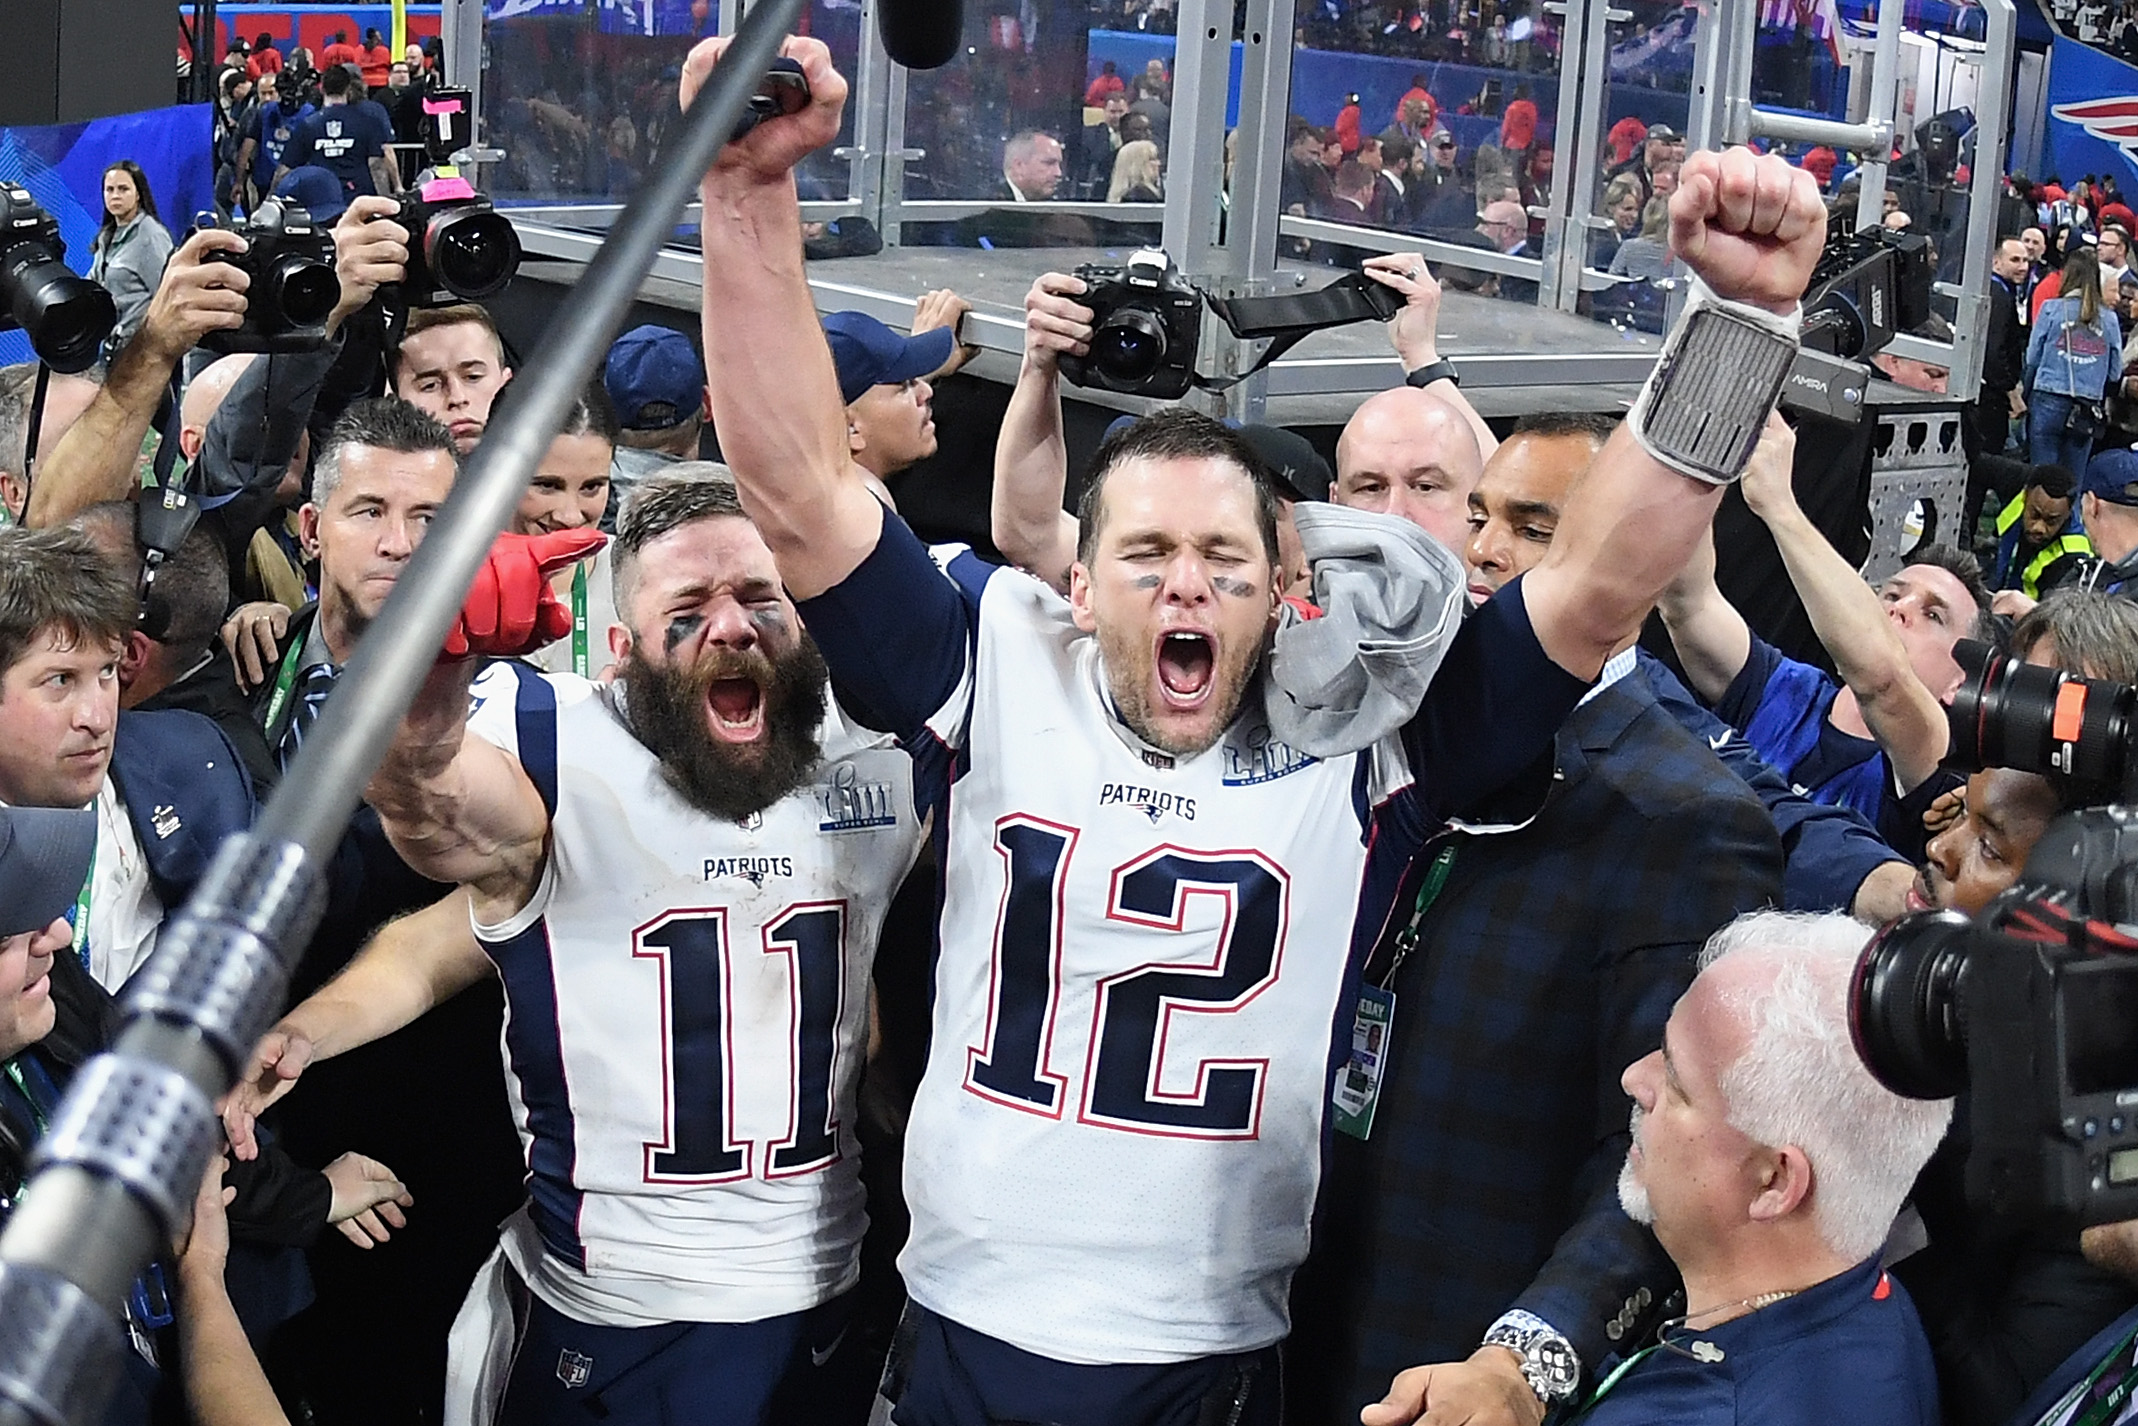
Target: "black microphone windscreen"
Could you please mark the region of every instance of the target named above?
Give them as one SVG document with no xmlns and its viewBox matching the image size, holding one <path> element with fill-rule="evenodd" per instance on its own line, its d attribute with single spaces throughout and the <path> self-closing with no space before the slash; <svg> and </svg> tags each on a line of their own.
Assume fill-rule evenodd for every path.
<svg viewBox="0 0 2138 1426">
<path fill-rule="evenodd" d="M 878 10 L 879 30 L 884 49 L 893 60 L 910 69 L 933 69 L 948 63 L 957 52 L 962 35 L 963 0 L 882 0 Z"/>
</svg>

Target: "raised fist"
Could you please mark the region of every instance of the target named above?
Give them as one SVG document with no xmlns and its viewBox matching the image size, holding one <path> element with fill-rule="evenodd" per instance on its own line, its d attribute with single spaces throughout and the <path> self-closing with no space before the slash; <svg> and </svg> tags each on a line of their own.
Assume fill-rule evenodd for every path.
<svg viewBox="0 0 2138 1426">
<path fill-rule="evenodd" d="M 1681 169 L 1678 187 L 1669 200 L 1670 247 L 1718 296 L 1785 314 L 1794 308 L 1824 247 L 1827 216 L 1814 177 L 1774 155 L 1761 156 L 1739 146 L 1720 153 L 1704 150 L 1690 155 Z"/>
<path fill-rule="evenodd" d="M 791 36 L 783 40 L 779 54 L 800 64 L 811 95 L 811 104 L 796 114 L 771 117 L 755 125 L 746 135 L 725 145 L 707 178 L 726 173 L 764 180 L 783 177 L 809 154 L 836 140 L 849 87 L 833 66 L 828 49 L 820 40 Z M 702 40 L 689 54 L 683 67 L 679 95 L 681 106 L 686 112 L 732 41 L 727 37 Z"/>
<path fill-rule="evenodd" d="M 558 600 L 550 584 L 551 576 L 600 549 L 606 537 L 594 530 L 574 529 L 533 536 L 502 533 L 474 579 L 457 622 L 446 641 L 443 656 L 454 659 L 476 656 L 516 657 L 527 654 L 572 632 L 572 612 Z"/>
</svg>

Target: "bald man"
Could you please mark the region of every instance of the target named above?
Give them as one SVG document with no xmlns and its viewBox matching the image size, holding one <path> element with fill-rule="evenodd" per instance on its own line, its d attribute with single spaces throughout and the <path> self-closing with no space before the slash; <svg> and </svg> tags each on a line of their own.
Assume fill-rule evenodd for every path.
<svg viewBox="0 0 2138 1426">
<path fill-rule="evenodd" d="M 1340 505 L 1398 516 L 1418 525 L 1451 550 L 1461 551 L 1468 541 L 1468 499 L 1483 474 L 1484 458 L 1473 430 L 1457 408 L 1433 393 L 1405 386 L 1382 392 L 1362 403 L 1339 436 L 1332 501 Z"/>
</svg>

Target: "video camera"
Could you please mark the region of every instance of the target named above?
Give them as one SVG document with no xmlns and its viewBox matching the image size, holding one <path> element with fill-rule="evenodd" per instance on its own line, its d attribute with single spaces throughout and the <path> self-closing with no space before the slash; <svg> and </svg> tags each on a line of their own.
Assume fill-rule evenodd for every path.
<svg viewBox="0 0 2138 1426">
<path fill-rule="evenodd" d="M 427 167 L 419 173 L 392 218 L 410 233 L 409 258 L 397 305 L 431 306 L 490 297 L 504 288 L 516 274 L 523 253 L 515 229 L 461 171 L 460 155 L 471 140 L 471 91 L 460 88 L 440 88 L 421 99 Z"/>
<path fill-rule="evenodd" d="M 1877 1079 L 1897 1095 L 1942 1099 L 1970 1089 L 1973 1148 L 1965 1170 L 1969 1200 L 1997 1212 L 2074 1216 L 2084 1225 L 2138 1217 L 2138 805 L 2075 810 L 2054 822 L 2037 842 L 2018 883 L 1989 904 L 1976 922 L 1949 910 L 1902 917 L 1873 940 L 1859 960 L 1850 997 L 1852 1033 L 1859 1056 Z M 2132 710 L 2138 690 L 2023 663 L 1964 640 L 1954 653 L 1969 677 L 1951 709 L 1955 763 L 2035 771 L 2092 794 L 2131 797 L 2134 781 Z"/>
<path fill-rule="evenodd" d="M 1877 226 L 1860 232 L 1851 223 L 1836 223 L 1811 277 L 1802 304 L 1801 352 L 1783 387 L 1782 404 L 1791 409 L 1853 423 L 1861 418 L 1870 371 L 1868 362 L 1896 336 L 1917 326 L 1930 317 L 1934 261 L 1927 237 Z"/>
<path fill-rule="evenodd" d="M 54 371 L 72 375 L 92 367 L 117 320 L 114 300 L 104 288 L 73 273 L 64 264 L 65 248 L 56 220 L 21 186 L 0 181 L 0 330 L 22 328 L 40 359 Z"/>
<path fill-rule="evenodd" d="M 1388 320 L 1404 302 L 1396 291 L 1355 272 L 1312 292 L 1263 297 L 1214 298 L 1198 290 L 1161 249 L 1147 248 L 1132 254 L 1123 265 L 1081 265 L 1073 273 L 1087 284 L 1077 301 L 1092 310 L 1094 333 L 1086 356 L 1063 355 L 1059 364 L 1062 377 L 1079 385 L 1161 399 L 1177 399 L 1193 388 L 1224 390 L 1269 363 L 1313 331 L 1362 320 Z M 1202 306 L 1207 303 L 1237 338 L 1271 340 L 1268 348 L 1248 371 L 1225 378 L 1202 377 L 1196 371 Z"/>
<path fill-rule="evenodd" d="M 242 253 L 218 253 L 214 259 L 243 271 L 249 276 L 244 319 L 239 328 L 209 333 L 199 345 L 216 353 L 281 353 L 315 350 L 325 343 L 325 325 L 341 296 L 332 235 L 314 224 L 308 211 L 279 199 L 268 199 L 249 220 L 228 229 L 247 241 Z M 220 226 L 213 212 L 196 215 L 195 230 Z"/>
</svg>

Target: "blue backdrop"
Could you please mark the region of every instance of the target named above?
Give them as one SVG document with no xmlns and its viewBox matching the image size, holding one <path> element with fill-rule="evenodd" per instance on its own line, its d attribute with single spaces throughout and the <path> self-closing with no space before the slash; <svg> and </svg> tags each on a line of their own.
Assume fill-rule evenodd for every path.
<svg viewBox="0 0 2138 1426">
<path fill-rule="evenodd" d="M 2138 68 L 2079 42 L 2059 37 L 2054 43 L 2051 62 L 2046 171 L 2072 183 L 2087 174 L 2114 173 L 2124 192 L 2138 191 L 2138 161 L 2134 161 L 2132 145 L 2138 145 Z"/>
<path fill-rule="evenodd" d="M 142 165 L 164 224 L 179 238 L 191 224 L 193 213 L 213 207 L 210 106 L 205 104 L 166 108 L 64 125 L 0 128 L 0 179 L 23 185 L 58 222 L 70 268 L 87 273 L 92 243 L 102 216 L 102 175 L 111 162 L 129 158 Z M 0 332 L 0 365 L 30 359 L 29 346 L 19 331 Z"/>
</svg>

